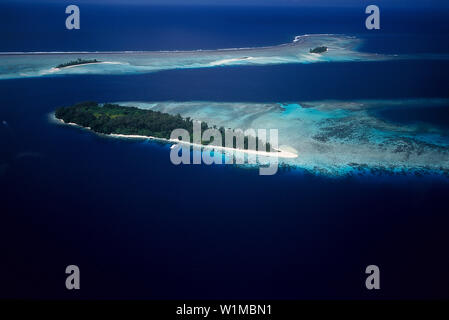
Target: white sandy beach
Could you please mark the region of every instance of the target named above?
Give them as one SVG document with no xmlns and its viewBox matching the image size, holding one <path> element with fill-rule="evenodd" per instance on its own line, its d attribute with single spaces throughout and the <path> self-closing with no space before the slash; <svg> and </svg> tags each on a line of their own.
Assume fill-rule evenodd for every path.
<svg viewBox="0 0 449 320">
<path fill-rule="evenodd" d="M 169 143 L 177 143 L 189 145 L 194 147 L 217 150 L 233 152 L 239 152 L 243 153 L 269 157 L 288 158 L 295 158 L 299 156 L 293 152 L 285 151 L 287 150 L 276 149 L 272 148 L 277 152 L 272 152 L 260 151 L 248 149 L 239 149 L 221 146 L 205 145 L 194 143 L 184 141 L 176 139 L 168 139 L 160 138 L 149 136 L 131 135 L 115 134 L 109 134 L 109 136 L 124 138 L 147 139 L 152 139 L 162 141 Z"/>
<path fill-rule="evenodd" d="M 57 67 L 51 68 L 56 70 L 58 70 L 57 71 L 71 68 L 83 66 L 87 65 L 104 64 L 122 64 L 121 62 L 105 61 L 98 61 L 100 62 L 85 63 L 73 65 L 68 66 L 59 68 Z"/>
<path fill-rule="evenodd" d="M 134 135 L 114 134 L 104 134 L 111 137 L 123 138 L 138 139 L 150 139 L 165 142 L 167 143 L 184 144 L 199 148 L 219 150 L 220 151 L 236 152 L 262 156 L 266 157 L 289 158 L 291 159 L 299 156 L 296 153 L 278 148 L 278 149 L 272 148 L 278 152 L 270 152 L 262 151 L 247 149 L 239 149 L 221 146 L 205 145 L 194 143 L 184 141 L 176 139 L 169 139 L 161 138 L 150 136 Z M 53 113 L 53 118 L 57 121 L 64 124 L 77 126 L 82 128 L 89 129 L 91 128 L 81 126 L 75 123 L 67 123 L 61 119 L 57 119 Z"/>
</svg>

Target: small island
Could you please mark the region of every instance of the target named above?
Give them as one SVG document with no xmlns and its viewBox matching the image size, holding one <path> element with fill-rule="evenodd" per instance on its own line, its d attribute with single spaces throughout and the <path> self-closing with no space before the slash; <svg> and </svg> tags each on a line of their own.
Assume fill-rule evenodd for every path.
<svg viewBox="0 0 449 320">
<path fill-rule="evenodd" d="M 55 117 L 65 123 L 72 123 L 89 129 L 97 133 L 106 134 L 113 134 L 127 136 L 132 136 L 151 137 L 163 140 L 169 141 L 171 133 L 174 129 L 185 129 L 190 135 L 190 142 L 193 142 L 193 120 L 189 117 L 183 118 L 179 115 L 173 115 L 157 111 L 141 109 L 134 107 L 122 106 L 115 104 L 106 104 L 100 105 L 96 102 L 82 102 L 72 106 L 56 108 Z M 214 127 L 220 131 L 222 137 L 222 147 L 225 147 L 225 127 L 218 128 Z M 201 122 L 201 133 L 210 128 L 205 122 Z M 248 136 L 244 135 L 244 148 L 248 150 Z M 274 152 L 271 148 L 269 143 L 265 143 L 267 152 Z M 202 141 L 201 145 L 207 145 L 213 141 Z M 255 143 L 258 145 L 263 142 L 258 138 Z M 236 148 L 236 139 L 233 140 L 233 148 Z"/>
<path fill-rule="evenodd" d="M 61 64 L 55 67 L 59 69 L 68 67 L 73 66 L 88 64 L 96 63 L 100 63 L 101 62 L 96 59 L 82 59 L 78 58 L 77 60 L 74 60 Z"/>
<path fill-rule="evenodd" d="M 328 48 L 325 46 L 320 46 L 313 49 L 310 49 L 309 53 L 314 53 L 319 54 L 327 52 Z"/>
</svg>

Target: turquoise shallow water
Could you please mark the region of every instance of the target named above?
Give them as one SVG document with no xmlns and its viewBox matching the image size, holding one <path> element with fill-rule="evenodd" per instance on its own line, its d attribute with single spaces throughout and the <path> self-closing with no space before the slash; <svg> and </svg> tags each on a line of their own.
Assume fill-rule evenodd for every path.
<svg viewBox="0 0 449 320">
<path fill-rule="evenodd" d="M 363 30 L 364 7 L 349 13 L 346 9 L 238 8 L 169 8 L 163 11 L 152 8 L 99 6 L 84 9 L 81 33 L 63 30 L 63 4 L 57 4 L 52 15 L 47 5 L 24 6 L 3 15 L 1 51 L 53 51 L 166 50 L 276 46 L 293 41 L 295 35 L 309 33 L 373 34 L 361 47 L 372 53 L 385 53 L 389 61 L 314 63 L 286 63 L 254 65 L 251 59 L 220 61 L 231 57 L 204 52 L 192 60 L 181 52 L 177 59 L 163 61 L 135 53 L 105 54 L 105 60 L 129 63 L 120 65 L 93 65 L 37 77 L 33 76 L 79 54 L 24 55 L 9 70 L 16 79 L 0 80 L 0 120 L 8 124 L 0 126 L 0 186 L 2 193 L 2 219 L 0 236 L 2 253 L 0 297 L 10 298 L 75 298 L 64 286 L 64 266 L 70 262 L 81 265 L 83 289 L 77 293 L 79 298 L 198 299 L 314 299 L 390 299 L 447 298 L 449 284 L 447 242 L 449 180 L 443 175 L 414 175 L 414 169 L 397 166 L 387 169 L 398 173 L 392 176 L 367 165 L 359 177 L 348 163 L 361 160 L 415 165 L 423 161 L 436 166 L 442 154 L 437 147 L 437 136 L 444 141 L 448 122 L 447 106 L 439 97 L 448 98 L 449 61 L 423 60 L 430 53 L 448 54 L 448 18 L 439 11 L 413 14 L 383 9 L 381 33 Z M 299 170 L 281 170 L 274 176 L 259 177 L 257 170 L 245 170 L 231 166 L 173 166 L 169 160 L 170 147 L 146 141 L 105 138 L 77 128 L 53 125 L 47 117 L 57 107 L 87 100 L 159 103 L 163 107 L 238 126 L 278 125 L 285 144 L 296 136 L 304 148 L 299 151 L 308 156 Z M 381 267 L 381 291 L 375 292 L 364 290 L 365 266 L 374 263 Z M 288 52 L 271 51 L 277 62 L 290 59 Z M 167 70 L 153 73 L 145 70 L 145 63 L 155 70 Z M 0 61 L 10 61 L 11 57 L 0 56 Z M 414 141 L 427 138 L 428 145 Z M 287 128 L 293 137 L 282 134 Z M 31 72 L 21 76 L 16 71 Z"/>
<path fill-rule="evenodd" d="M 281 159 L 281 163 L 310 171 L 334 175 L 343 175 L 361 168 L 376 168 L 393 172 L 399 170 L 416 170 L 426 172 L 445 172 L 449 169 L 448 156 L 448 137 L 445 131 L 432 125 L 402 124 L 387 120 L 379 116 L 378 110 L 390 110 L 427 106 L 431 107 L 448 105 L 447 99 L 429 98 L 415 98 L 411 99 L 323 100 L 282 103 L 210 102 L 206 101 L 168 102 L 124 102 L 124 104 L 163 111 L 208 122 L 212 125 L 244 129 L 279 129 L 279 145 L 300 154 L 296 159 Z M 363 41 L 353 36 L 324 34 L 298 36 L 290 43 L 273 46 L 214 50 L 172 51 L 70 52 L 1 54 L 0 79 L 53 76 L 101 74 L 126 74 L 149 73 L 174 69 L 190 69 L 213 68 L 228 66 L 258 66 L 292 64 L 307 64 L 321 62 L 348 62 L 423 59 L 448 59 L 447 54 L 378 54 L 358 51 Z M 54 66 L 77 58 L 96 59 L 102 62 L 59 69 Z M 329 48 L 325 54 L 311 54 L 308 49 L 324 45 Z M 329 81 L 323 74 L 321 82 Z"/>
<path fill-rule="evenodd" d="M 356 74 L 379 75 L 381 70 L 387 70 L 376 95 L 389 97 L 395 94 L 400 98 L 387 100 L 382 106 L 392 108 L 416 94 L 439 96 L 445 93 L 430 86 L 423 90 L 393 86 L 394 82 L 388 75 L 394 67 L 390 61 L 371 64 L 355 63 L 337 64 L 327 72 L 324 64 L 192 69 L 127 76 L 99 76 L 87 75 L 6 80 L 0 85 L 2 117 L 9 125 L 1 127 L 1 185 L 5 211 L 0 236 L 5 258 L 11 263 L 0 265 L 3 273 L 11 276 L 2 284 L 1 295 L 5 297 L 71 297 L 61 282 L 65 261 L 77 261 L 84 270 L 85 287 L 80 294 L 85 298 L 236 298 L 357 298 L 370 296 L 363 287 L 364 267 L 372 261 L 381 264 L 386 276 L 381 295 L 386 298 L 423 297 L 446 297 L 448 256 L 444 254 L 447 241 L 448 180 L 440 176 L 388 176 L 367 167 L 364 176 L 332 179 L 298 170 L 285 171 L 281 168 L 275 176 L 261 177 L 256 170 L 245 170 L 231 166 L 173 166 L 169 160 L 169 147 L 147 142 L 105 138 L 77 128 L 53 125 L 47 115 L 59 106 L 87 100 L 108 101 L 146 101 L 153 106 L 159 101 L 160 108 L 172 109 L 242 126 L 268 118 L 291 129 L 294 118 L 305 118 L 294 134 L 321 132 L 312 114 L 327 115 L 322 120 L 336 115 L 358 114 L 357 119 L 363 120 L 363 104 L 374 106 L 382 103 L 377 99 L 345 99 L 344 88 L 352 88 L 358 84 Z M 427 80 L 432 63 L 406 64 L 399 63 L 400 70 L 409 70 Z M 352 74 L 329 86 L 310 75 L 325 73 L 328 79 L 341 79 L 342 69 Z M 310 149 L 310 162 L 315 155 L 317 166 L 329 166 L 329 159 L 313 152 L 317 142 Z M 282 121 L 283 105 L 289 105 L 286 120 Z M 354 169 L 349 166 L 333 171 L 350 173 Z M 399 125 L 392 121 L 393 128 L 407 128 L 411 123 Z M 305 135 L 303 143 L 313 142 L 313 136 Z M 433 99 L 425 98 L 429 105 L 437 104 Z M 267 69 L 272 77 L 263 77 Z M 30 278 L 37 286 L 29 287 Z M 280 78 L 289 80 L 278 85 Z M 390 134 L 386 127 L 379 130 Z"/>
<path fill-rule="evenodd" d="M 438 172 L 447 174 L 449 167 L 449 136 L 447 131 L 430 124 L 424 126 L 411 124 L 405 125 L 392 122 L 375 115 L 373 111 L 379 108 L 404 108 L 404 106 L 449 105 L 449 99 L 409 99 L 407 100 L 318 101 L 282 104 L 283 103 L 225 103 L 201 101 L 179 102 L 116 102 L 120 104 L 176 114 L 207 122 L 210 125 L 222 126 L 237 129 L 278 129 L 279 137 L 279 145 L 295 151 L 299 156 L 294 159 L 278 159 L 282 164 L 286 164 L 320 174 L 342 175 L 358 171 L 362 168 L 373 168 L 393 172 L 404 170 L 427 172 L 427 173 Z"/>
<path fill-rule="evenodd" d="M 356 37 L 343 35 L 318 34 L 298 36 L 290 43 L 267 47 L 237 48 L 213 50 L 179 51 L 128 51 L 106 52 L 67 52 L 1 53 L 0 79 L 47 76 L 52 75 L 93 74 L 134 74 L 176 69 L 207 68 L 227 66 L 255 66 L 300 63 L 368 61 L 379 61 L 396 59 L 448 59 L 449 55 L 443 54 L 435 55 L 431 54 L 409 55 L 382 54 L 361 52 L 357 50 L 362 40 Z M 78 59 L 97 59 L 102 63 L 75 66 L 61 69 L 56 68 L 57 65 Z M 308 53 L 310 49 L 319 46 L 328 46 L 328 51 L 323 54 Z"/>
</svg>

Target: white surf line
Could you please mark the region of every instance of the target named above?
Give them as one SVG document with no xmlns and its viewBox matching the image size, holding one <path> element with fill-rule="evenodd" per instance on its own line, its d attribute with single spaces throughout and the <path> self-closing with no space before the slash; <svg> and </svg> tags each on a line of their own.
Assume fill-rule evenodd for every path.
<svg viewBox="0 0 449 320">
<path fill-rule="evenodd" d="M 109 136 L 116 137 L 126 138 L 145 139 L 152 139 L 166 142 L 171 143 L 184 144 L 195 147 L 209 149 L 237 152 L 238 152 L 263 156 L 269 157 L 290 158 L 295 158 L 299 156 L 294 153 L 279 149 L 273 148 L 276 152 L 257 151 L 259 150 L 243 149 L 233 148 L 220 146 L 206 145 L 188 142 L 176 139 L 171 139 L 159 138 L 151 136 L 134 135 L 114 134 L 109 134 Z"/>
<path fill-rule="evenodd" d="M 120 62 L 106 61 L 101 61 L 99 62 L 85 63 L 73 65 L 62 67 L 61 68 L 55 67 L 51 69 L 62 70 L 77 67 L 88 65 L 101 64 L 124 64 Z"/>
<path fill-rule="evenodd" d="M 155 137 L 151 136 L 135 135 L 115 134 L 113 133 L 111 134 L 102 134 L 107 136 L 120 138 L 143 139 L 151 139 L 165 142 L 169 143 L 186 144 L 195 147 L 209 149 L 228 151 L 259 155 L 268 157 L 289 158 L 295 158 L 299 156 L 296 153 L 274 148 L 275 152 L 270 152 L 262 151 L 247 149 L 240 149 L 220 146 L 206 145 L 188 142 L 176 139 L 168 139 Z M 84 127 L 75 123 L 68 122 L 68 123 L 61 119 L 56 118 L 53 114 L 54 119 L 64 124 L 76 126 L 83 128 L 88 129 L 95 133 L 100 134 L 94 131 L 89 127 Z"/>
</svg>

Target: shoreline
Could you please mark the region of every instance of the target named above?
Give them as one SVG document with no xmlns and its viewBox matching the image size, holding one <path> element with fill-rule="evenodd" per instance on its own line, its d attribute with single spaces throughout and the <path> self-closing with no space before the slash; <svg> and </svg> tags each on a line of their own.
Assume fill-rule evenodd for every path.
<svg viewBox="0 0 449 320">
<path fill-rule="evenodd" d="M 62 67 L 58 68 L 60 67 L 54 67 L 54 69 L 61 70 L 67 69 L 80 66 L 96 64 L 100 64 L 104 62 L 92 62 L 90 63 L 85 63 L 73 65 Z"/>
<path fill-rule="evenodd" d="M 296 173 L 301 174 L 308 172 L 318 176 L 324 176 L 328 178 L 335 179 L 350 177 L 357 177 L 380 178 L 384 179 L 394 177 L 401 177 L 405 179 L 420 177 L 434 178 L 443 179 L 446 183 L 449 178 L 449 171 L 432 168 L 418 167 L 410 167 L 399 165 L 391 168 L 380 165 L 368 165 L 361 167 L 356 167 L 345 165 L 341 166 L 340 170 L 330 169 L 319 171 L 310 166 L 297 164 L 292 166 L 300 171 Z M 55 117 L 54 113 L 50 113 L 48 118 L 56 124 L 71 125 L 83 129 L 89 129 L 90 132 L 101 136 L 112 138 L 143 139 L 151 139 L 165 143 L 172 144 L 171 149 L 179 143 L 191 145 L 193 143 L 176 140 L 172 141 L 166 139 L 148 136 L 113 134 L 104 134 L 96 132 L 87 127 L 81 126 L 75 123 L 67 123 L 62 120 Z M 249 153 L 247 151 L 252 151 L 251 153 L 256 154 L 260 153 L 259 151 L 238 149 L 222 147 L 214 147 L 218 149 L 234 151 L 242 153 Z M 297 154 L 280 150 L 276 155 L 281 158 L 280 153 L 290 155 L 290 158 L 298 158 Z M 201 145 L 197 145 L 197 147 L 207 147 L 212 150 L 214 146 Z"/>
<path fill-rule="evenodd" d="M 63 67 L 59 68 L 57 67 L 53 67 L 53 69 L 58 70 L 58 71 L 67 69 L 77 67 L 88 65 L 101 64 L 122 64 L 118 62 L 104 61 L 99 61 L 97 62 L 85 63 L 73 65 Z"/>
<path fill-rule="evenodd" d="M 99 133 L 94 131 L 89 127 L 84 127 L 75 123 L 68 123 L 61 119 L 56 118 L 55 114 L 52 113 L 53 118 L 60 123 L 67 125 L 75 126 L 86 129 L 96 134 L 103 135 L 110 137 L 118 138 L 137 139 L 150 139 L 168 143 L 177 144 L 185 144 L 193 147 L 226 151 L 233 152 L 237 152 L 268 157 L 285 158 L 293 159 L 298 157 L 298 155 L 292 152 L 287 151 L 280 149 L 272 148 L 278 152 L 270 152 L 247 149 L 241 149 L 219 146 L 197 144 L 197 143 L 188 142 L 176 139 L 168 139 L 155 137 L 151 136 L 135 135 L 129 135 L 112 133 L 110 134 Z"/>
</svg>

